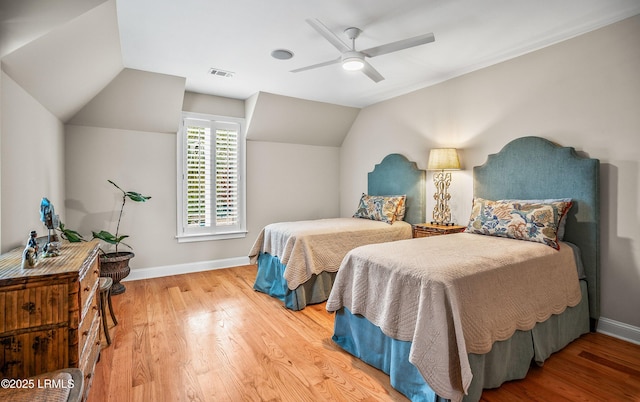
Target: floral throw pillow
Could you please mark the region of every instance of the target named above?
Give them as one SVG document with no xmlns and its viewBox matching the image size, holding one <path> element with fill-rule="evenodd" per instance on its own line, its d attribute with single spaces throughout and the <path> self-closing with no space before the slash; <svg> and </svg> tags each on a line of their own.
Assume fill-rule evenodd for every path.
<svg viewBox="0 0 640 402">
<path fill-rule="evenodd" d="M 405 216 L 406 210 L 406 195 L 401 195 L 403 196 L 394 196 L 400 198 L 397 211 L 395 220 L 399 221 L 403 221 Z"/>
<path fill-rule="evenodd" d="M 385 222 L 391 224 L 398 219 L 398 214 L 401 210 L 404 216 L 404 207 L 406 196 L 372 196 L 363 193 L 356 212 L 352 217 L 375 220 Z"/>
<path fill-rule="evenodd" d="M 406 195 L 401 195 L 397 196 L 393 196 L 397 198 L 398 198 L 398 207 L 396 215 L 396 220 L 401 221 L 403 221 L 405 217 L 406 209 Z"/>
<path fill-rule="evenodd" d="M 470 220 L 465 232 L 494 236 L 511 238 L 542 243 L 559 250 L 558 237 L 558 230 L 560 221 L 570 208 L 573 203 L 569 200 L 561 200 L 547 203 L 543 202 L 520 200 L 503 200 L 493 201 L 475 197 Z"/>
</svg>

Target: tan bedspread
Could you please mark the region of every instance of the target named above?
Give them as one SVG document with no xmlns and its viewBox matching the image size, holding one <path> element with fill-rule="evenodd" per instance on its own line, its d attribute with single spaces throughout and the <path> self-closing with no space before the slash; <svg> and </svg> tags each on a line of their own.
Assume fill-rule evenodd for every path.
<svg viewBox="0 0 640 402">
<path fill-rule="evenodd" d="M 356 247 L 369 244 L 386 242 L 412 238 L 412 226 L 405 222 L 395 222 L 391 225 L 383 222 L 356 218 L 333 218 L 327 219 L 275 223 L 268 225 L 260 232 L 249 254 L 251 263 L 255 265 L 260 252 L 268 253 L 273 256 L 277 256 L 285 266 L 284 277 L 287 281 L 289 289 L 293 290 L 311 278 L 313 274 L 319 274 L 324 271 L 335 272 L 339 269 L 341 261 L 348 252 Z"/>
<path fill-rule="evenodd" d="M 493 343 L 510 337 L 517 330 L 529 330 L 536 324 L 579 303 L 581 296 L 573 252 L 570 247 L 562 244 L 559 251 L 539 243 L 480 235 L 460 233 L 449 235 L 415 239 L 355 249 L 345 257 L 326 305 L 327 310 L 332 311 L 345 307 L 355 314 L 361 314 L 391 338 L 412 342 L 409 361 L 416 366 L 432 389 L 441 396 L 455 401 L 461 400 L 472 379 L 467 353 L 483 354 L 490 351 Z"/>
</svg>

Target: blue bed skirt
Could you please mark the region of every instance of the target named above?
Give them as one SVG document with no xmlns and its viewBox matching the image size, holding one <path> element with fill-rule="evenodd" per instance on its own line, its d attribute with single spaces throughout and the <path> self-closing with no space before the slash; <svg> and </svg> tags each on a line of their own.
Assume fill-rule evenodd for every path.
<svg viewBox="0 0 640 402">
<path fill-rule="evenodd" d="M 483 389 L 496 388 L 506 381 L 525 378 L 532 361 L 540 365 L 553 353 L 561 349 L 584 333 L 589 332 L 589 314 L 586 281 L 581 281 L 582 301 L 576 306 L 568 309 L 561 314 L 553 316 L 546 321 L 538 324 L 530 331 L 518 331 L 508 340 L 496 342 L 490 352 L 484 355 L 468 354 L 473 376 L 472 382 L 464 401 L 479 401 Z M 446 400 L 435 394 L 415 367 L 409 361 L 410 342 L 397 340 L 386 336 L 380 329 L 362 316 L 353 314 L 345 307 L 336 312 L 333 340 L 346 351 L 365 362 L 381 370 L 390 376 L 391 385 L 414 402 L 438 402 Z"/>
<path fill-rule="evenodd" d="M 284 276 L 285 265 L 280 262 L 279 258 L 266 253 L 261 253 L 258 257 L 258 269 L 253 288 L 258 291 L 262 292 L 279 299 L 284 302 L 286 308 L 293 310 L 301 310 L 308 304 L 314 304 L 323 302 L 327 300 L 336 275 L 336 273 L 332 273 L 324 272 L 318 275 L 313 275 L 311 279 L 304 283 L 294 290 L 289 289 L 287 282 Z"/>
</svg>

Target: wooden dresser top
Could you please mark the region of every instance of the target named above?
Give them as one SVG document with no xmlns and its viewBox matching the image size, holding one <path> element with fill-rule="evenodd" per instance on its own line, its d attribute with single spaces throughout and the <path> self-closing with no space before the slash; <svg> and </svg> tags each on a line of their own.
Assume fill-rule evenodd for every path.
<svg viewBox="0 0 640 402">
<path fill-rule="evenodd" d="M 58 275 L 68 273 L 77 273 L 86 269 L 86 264 L 90 262 L 94 254 L 98 252 L 99 244 L 98 240 L 93 240 L 88 242 L 72 243 L 64 241 L 62 243 L 60 255 L 55 257 L 41 258 L 35 267 L 22 269 L 21 265 L 22 261 L 22 255 L 24 248 L 13 250 L 4 254 L 0 255 L 0 281 L 32 278 L 51 275 Z"/>
</svg>

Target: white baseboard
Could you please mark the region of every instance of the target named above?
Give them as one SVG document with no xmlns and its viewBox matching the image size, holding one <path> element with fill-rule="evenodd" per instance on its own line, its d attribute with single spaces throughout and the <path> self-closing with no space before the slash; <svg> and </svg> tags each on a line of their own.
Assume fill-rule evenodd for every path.
<svg viewBox="0 0 640 402">
<path fill-rule="evenodd" d="M 614 337 L 640 345 L 640 328 L 624 323 L 601 317 L 598 321 L 597 332 L 612 336 Z"/>
<path fill-rule="evenodd" d="M 219 269 L 228 268 L 238 266 L 247 265 L 250 263 L 248 257 L 237 257 L 225 259 L 206 261 L 191 263 L 136 269 L 132 269 L 127 277 L 121 281 L 128 281 L 161 277 L 175 275 Z"/>
</svg>

